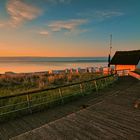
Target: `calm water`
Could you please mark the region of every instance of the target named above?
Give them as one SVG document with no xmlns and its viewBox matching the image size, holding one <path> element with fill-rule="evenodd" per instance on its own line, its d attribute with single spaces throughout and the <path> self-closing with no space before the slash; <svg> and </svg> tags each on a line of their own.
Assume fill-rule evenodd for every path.
<svg viewBox="0 0 140 140">
<path fill-rule="evenodd" d="M 66 57 L 61 58 L 55 57 L 0 57 L 0 73 L 3 73 L 7 71 L 10 71 L 18 73 L 23 72 L 35 72 L 40 71 L 57 70 L 69 68 L 79 68 L 94 67 L 107 66 L 107 58 L 103 57 L 90 57 L 86 58 L 80 57 L 82 58 Z"/>
</svg>

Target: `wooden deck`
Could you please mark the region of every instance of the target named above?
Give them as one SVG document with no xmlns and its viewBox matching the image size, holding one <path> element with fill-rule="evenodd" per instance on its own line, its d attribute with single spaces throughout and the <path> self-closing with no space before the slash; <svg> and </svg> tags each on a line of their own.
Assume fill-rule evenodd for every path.
<svg viewBox="0 0 140 140">
<path fill-rule="evenodd" d="M 11 138 L 13 140 L 39 140 L 43 139 L 50 140 L 93 140 L 121 140 L 125 139 L 132 140 L 140 140 L 140 108 L 135 110 L 134 105 L 135 101 L 140 98 L 140 81 L 134 79 L 130 77 L 124 77 L 120 79 L 117 85 L 115 85 L 105 90 L 103 90 L 96 94 L 102 95 L 96 98 L 91 95 L 80 100 L 64 106 L 59 107 L 43 113 L 34 114 L 31 116 L 21 118 L 14 121 L 11 121 L 4 124 L 0 125 L 0 139 L 7 139 Z M 84 109 L 80 109 L 82 104 L 88 105 L 88 107 Z M 52 117 L 48 121 L 47 117 Z M 56 114 L 54 118 L 54 111 Z M 76 113 L 70 113 L 74 111 Z"/>
</svg>

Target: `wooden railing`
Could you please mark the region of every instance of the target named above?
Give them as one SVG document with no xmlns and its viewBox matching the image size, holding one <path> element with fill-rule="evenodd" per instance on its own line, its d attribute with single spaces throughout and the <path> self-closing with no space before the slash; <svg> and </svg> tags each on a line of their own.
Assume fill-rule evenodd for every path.
<svg viewBox="0 0 140 140">
<path fill-rule="evenodd" d="M 122 69 L 118 70 L 116 70 L 113 72 L 119 76 L 128 76 L 130 71 L 130 69 Z"/>
<path fill-rule="evenodd" d="M 130 74 L 129 75 L 139 80 L 140 80 L 140 74 L 137 73 L 133 71 L 128 73 Z"/>
<path fill-rule="evenodd" d="M 0 97 L 0 121 L 3 121 L 7 119 L 12 118 L 31 113 L 45 109 L 53 105 L 59 104 L 63 104 L 68 101 L 72 99 L 74 99 L 80 96 L 83 96 L 90 93 L 93 93 L 93 91 L 97 91 L 107 86 L 113 82 L 117 80 L 117 76 L 114 74 L 111 75 L 102 77 L 101 77 L 89 80 L 60 86 L 56 87 L 43 89 L 39 90 L 31 91 L 29 92 L 12 95 Z"/>
</svg>

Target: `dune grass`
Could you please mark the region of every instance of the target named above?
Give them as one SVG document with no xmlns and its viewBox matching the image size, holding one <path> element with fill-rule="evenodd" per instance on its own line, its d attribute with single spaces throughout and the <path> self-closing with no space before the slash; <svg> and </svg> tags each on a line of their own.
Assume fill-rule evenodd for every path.
<svg viewBox="0 0 140 140">
<path fill-rule="evenodd" d="M 34 112 L 43 110 L 56 105 L 65 104 L 65 103 L 78 98 L 81 96 L 85 96 L 87 94 L 94 93 L 94 91 L 96 91 L 105 87 L 111 83 L 117 78 L 113 76 L 111 76 L 109 77 L 100 79 L 95 81 L 95 80 L 88 81 L 78 82 L 74 84 L 70 84 L 65 86 L 64 85 L 51 88 L 48 88 L 44 90 L 40 90 L 35 92 L 32 94 L 25 92 L 26 93 L 21 95 L 19 94 L 16 95 L 16 93 L 13 97 L 5 98 L 0 98 L 0 121 L 3 121 L 11 118 L 15 118 L 24 115 L 34 113 Z M 97 88 L 98 86 L 98 90 Z"/>
<path fill-rule="evenodd" d="M 71 83 L 75 82 L 84 81 L 82 80 L 87 80 L 101 76 L 101 74 L 89 73 L 74 73 L 72 74 L 57 74 L 45 75 L 37 76 L 39 75 L 27 76 L 26 75 L 24 76 L 8 77 L 0 78 L 0 97 L 3 96 L 17 94 L 19 94 L 23 92 L 26 92 L 38 89 L 53 87 L 57 86 Z"/>
</svg>

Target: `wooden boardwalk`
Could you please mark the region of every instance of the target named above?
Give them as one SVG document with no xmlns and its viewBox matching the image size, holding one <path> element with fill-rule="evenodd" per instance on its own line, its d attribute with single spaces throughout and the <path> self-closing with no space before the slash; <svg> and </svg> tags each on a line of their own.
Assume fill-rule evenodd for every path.
<svg viewBox="0 0 140 140">
<path fill-rule="evenodd" d="M 8 140 L 9 138 L 22 140 L 23 139 L 31 140 L 46 139 L 51 140 L 56 139 L 61 140 L 66 139 L 67 140 L 79 139 L 83 140 L 90 139 L 97 139 L 101 140 L 108 139 L 121 139 L 140 140 L 140 109 L 134 109 L 133 105 L 136 100 L 140 98 L 140 81 L 130 77 L 123 77 L 115 84 L 106 89 L 102 90 L 97 93 L 93 92 L 94 93 L 89 95 L 81 98 L 75 101 L 68 103 L 63 106 L 59 106 L 50 109 L 43 112 L 39 112 L 28 116 L 24 116 L 15 120 L 9 121 L 5 123 L 0 123 L 0 140 Z M 85 109 L 82 109 L 84 104 L 89 106 Z"/>
<path fill-rule="evenodd" d="M 113 87 L 107 91 L 106 92 L 106 96 L 100 96 L 96 101 L 92 100 L 89 101 L 91 102 L 87 102 L 89 106 L 86 108 L 61 118 L 52 122 L 46 124 L 40 127 L 12 138 L 12 140 L 42 140 L 40 139 L 47 140 L 102 140 L 136 140 L 140 140 L 140 108 L 135 110 L 134 106 L 134 102 L 139 99 L 140 99 L 140 81 L 134 80 L 133 78 L 127 77 L 123 79 L 120 80 L 124 82 L 120 82 L 116 87 Z"/>
</svg>

